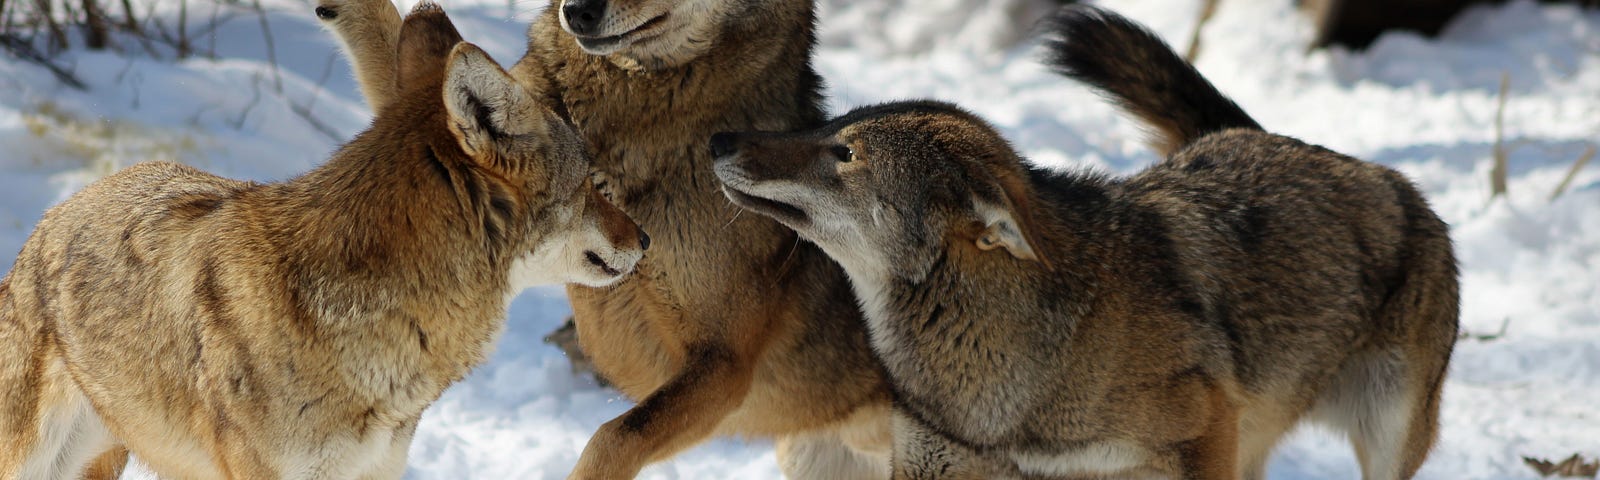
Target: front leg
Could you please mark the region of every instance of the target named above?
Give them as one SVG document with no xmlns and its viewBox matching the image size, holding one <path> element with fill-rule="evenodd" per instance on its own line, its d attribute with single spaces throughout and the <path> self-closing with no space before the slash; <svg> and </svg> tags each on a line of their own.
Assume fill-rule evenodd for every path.
<svg viewBox="0 0 1600 480">
<path fill-rule="evenodd" d="M 1209 405 L 1203 410 L 1207 415 L 1207 422 L 1199 437 L 1181 444 L 1178 448 L 1182 470 L 1182 478 L 1186 480 L 1230 480 L 1239 478 L 1237 465 L 1239 434 L 1239 413 L 1235 403 L 1223 389 L 1214 385 L 1208 385 L 1207 400 Z"/>
<path fill-rule="evenodd" d="M 391 444 L 376 469 L 361 476 L 361 480 L 396 480 L 402 478 L 406 470 L 408 451 L 420 419 L 420 414 L 407 420 L 396 426 L 392 434 Z"/>
<path fill-rule="evenodd" d="M 891 456 L 892 480 L 980 480 L 998 478 L 1016 478 L 1015 472 L 1004 468 L 981 453 L 946 437 L 897 407 L 893 421 L 893 450 Z"/>
<path fill-rule="evenodd" d="M 94 460 L 81 477 L 85 480 L 114 480 L 121 477 L 129 458 L 129 452 L 125 446 L 118 445 L 103 453 Z"/>
<path fill-rule="evenodd" d="M 685 366 L 667 383 L 623 415 L 604 424 L 586 446 L 569 480 L 613 480 L 634 478 L 645 465 L 667 458 L 709 437 L 724 418 L 742 403 L 752 384 L 754 358 L 741 358 L 728 348 L 714 345 L 692 348 Z"/>
<path fill-rule="evenodd" d="M 402 20 L 394 4 L 389 0 L 319 0 L 315 13 L 340 41 L 351 65 L 364 96 L 374 112 L 391 102 L 397 94 L 396 75 L 398 37 L 401 30 Z"/>
</svg>

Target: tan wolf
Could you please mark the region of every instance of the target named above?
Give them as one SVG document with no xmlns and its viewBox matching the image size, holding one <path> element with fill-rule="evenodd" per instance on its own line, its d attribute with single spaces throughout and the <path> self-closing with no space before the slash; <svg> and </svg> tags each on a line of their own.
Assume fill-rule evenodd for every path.
<svg viewBox="0 0 1600 480">
<path fill-rule="evenodd" d="M 341 149 L 324 165 L 296 179 L 272 184 L 234 181 L 173 163 L 141 163 L 97 182 L 46 212 L 0 289 L 0 479 L 74 479 L 102 452 L 129 450 L 159 474 L 171 478 L 399 478 L 420 414 L 443 390 L 482 361 L 503 325 L 508 299 L 528 284 L 572 281 L 600 287 L 618 280 L 642 257 L 644 237 L 635 224 L 591 186 L 580 137 L 476 47 L 462 42 L 441 10 L 426 3 L 406 19 L 397 43 L 404 53 L 393 82 L 402 96 L 377 114 L 373 126 Z"/>
<path fill-rule="evenodd" d="M 1366 479 L 1409 478 L 1421 465 L 1435 438 L 1441 384 L 1456 336 L 1458 316 L 1457 270 L 1446 228 L 1410 181 L 1395 171 L 1278 135 L 1268 134 L 1149 31 L 1115 14 L 1077 5 L 1054 16 L 1050 63 L 1062 73 L 1098 88 L 1157 130 L 1167 160 L 1130 177 L 1115 179 L 1088 173 L 1048 173 L 1027 165 L 990 124 L 956 107 L 929 101 L 860 108 L 812 132 L 724 134 L 713 137 L 717 172 L 731 201 L 794 228 L 842 263 L 865 307 L 872 343 L 896 390 L 894 478 L 1028 478 L 1157 476 L 1196 479 L 1262 478 L 1271 448 L 1301 419 L 1317 419 L 1349 434 Z"/>
<path fill-rule="evenodd" d="M 570 288 L 578 340 L 601 375 L 639 404 L 604 426 L 589 440 L 572 479 L 627 479 L 649 462 L 659 461 L 717 434 L 777 438 L 781 467 L 792 478 L 888 478 L 889 391 L 867 342 L 858 307 L 842 270 L 811 244 L 770 218 L 741 213 L 718 192 L 707 141 L 714 132 L 733 130 L 796 130 L 822 124 L 821 81 L 810 65 L 814 17 L 811 0 L 554 0 L 530 28 L 528 52 L 510 72 L 517 80 L 546 93 L 575 124 L 591 152 L 600 182 L 619 206 L 655 236 L 656 244 L 633 276 L 609 288 Z M 316 12 L 347 47 L 367 100 L 378 109 L 396 96 L 380 81 L 395 62 L 391 41 L 397 13 L 389 0 L 321 0 Z"/>
</svg>

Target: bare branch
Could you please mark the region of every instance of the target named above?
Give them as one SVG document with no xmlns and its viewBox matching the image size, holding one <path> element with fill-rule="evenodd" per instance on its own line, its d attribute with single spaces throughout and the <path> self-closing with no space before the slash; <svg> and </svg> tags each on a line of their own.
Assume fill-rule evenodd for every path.
<svg viewBox="0 0 1600 480">
<path fill-rule="evenodd" d="M 334 142 L 339 143 L 342 139 L 338 132 L 323 122 L 311 113 L 310 109 L 302 106 L 291 103 L 290 110 L 308 122 L 311 126 Z"/>
<path fill-rule="evenodd" d="M 260 101 L 262 96 L 260 87 L 261 75 L 258 73 L 252 77 L 252 97 L 245 107 L 241 110 L 237 118 L 230 122 L 235 129 L 242 130 L 245 122 L 251 112 Z"/>
<path fill-rule="evenodd" d="M 98 4 L 98 0 L 81 0 L 84 17 L 84 26 L 86 47 L 92 50 L 101 50 L 107 47 L 109 38 L 108 25 L 104 12 Z"/>
<path fill-rule="evenodd" d="M 1200 13 L 1195 23 L 1187 51 L 1184 57 L 1191 64 L 1195 62 L 1200 51 L 1201 47 L 1201 37 L 1202 31 L 1205 25 L 1214 14 L 1221 0 L 1203 0 L 1203 2 Z"/>
<path fill-rule="evenodd" d="M 36 14 L 40 17 L 40 21 L 44 24 L 48 31 L 49 51 L 48 53 L 52 55 L 68 48 L 66 33 L 56 19 L 52 0 L 35 0 Z"/>
<path fill-rule="evenodd" d="M 309 111 L 313 109 L 320 97 L 320 95 L 325 89 L 326 82 L 331 75 L 334 65 L 337 61 L 340 55 L 336 52 L 328 56 L 323 70 L 317 82 L 318 88 L 312 92 L 312 94 L 305 105 L 305 109 Z"/>
<path fill-rule="evenodd" d="M 1598 148 L 1593 144 L 1589 144 L 1585 152 L 1580 156 L 1569 170 L 1558 186 L 1551 195 L 1549 200 L 1552 202 L 1559 198 L 1564 193 L 1576 176 L 1595 156 Z"/>
<path fill-rule="evenodd" d="M 10 34 L 0 34 L 0 47 L 14 56 L 22 60 L 42 66 L 52 73 L 60 82 L 78 90 L 86 90 L 87 86 L 69 70 L 51 61 L 50 57 L 36 50 L 33 46 L 33 42 Z"/>
<path fill-rule="evenodd" d="M 282 80 L 275 52 L 275 42 L 269 24 L 265 10 L 262 7 L 259 0 L 252 1 L 252 8 L 256 12 L 263 35 L 269 64 L 272 70 L 275 91 L 281 95 L 283 92 Z"/>
<path fill-rule="evenodd" d="M 142 31 L 131 3 L 131 0 L 120 0 L 125 17 L 123 27 L 128 31 L 138 35 L 142 35 Z"/>
<path fill-rule="evenodd" d="M 1505 195 L 1507 191 L 1508 150 L 1504 143 L 1504 129 L 1503 124 L 1505 107 L 1508 94 L 1510 74 L 1506 71 L 1502 76 L 1500 85 L 1499 100 L 1494 124 L 1495 132 L 1495 141 L 1493 149 L 1493 165 L 1491 171 L 1491 198 Z"/>
<path fill-rule="evenodd" d="M 191 54 L 191 47 L 189 43 L 186 24 L 187 24 L 188 4 L 188 0 L 180 0 L 176 31 L 177 39 L 176 46 L 178 59 L 188 58 Z"/>
</svg>

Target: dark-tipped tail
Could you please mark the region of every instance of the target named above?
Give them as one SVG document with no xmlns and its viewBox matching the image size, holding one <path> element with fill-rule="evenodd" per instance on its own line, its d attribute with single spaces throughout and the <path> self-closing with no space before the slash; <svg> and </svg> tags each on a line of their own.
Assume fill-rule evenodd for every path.
<svg viewBox="0 0 1600 480">
<path fill-rule="evenodd" d="M 1095 87 L 1125 110 L 1141 119 L 1158 132 L 1153 145 L 1164 154 L 1170 154 L 1206 134 L 1230 128 L 1262 128 L 1237 105 L 1220 92 L 1155 34 L 1137 23 L 1111 12 L 1086 5 L 1068 5 L 1047 20 L 1047 25 L 1054 37 L 1047 41 L 1047 64 L 1060 74 Z"/>
</svg>

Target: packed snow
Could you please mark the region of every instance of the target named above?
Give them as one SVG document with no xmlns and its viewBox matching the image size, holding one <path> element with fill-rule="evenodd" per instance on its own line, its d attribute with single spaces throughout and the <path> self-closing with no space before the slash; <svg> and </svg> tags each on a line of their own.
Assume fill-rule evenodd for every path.
<svg viewBox="0 0 1600 480">
<path fill-rule="evenodd" d="M 1434 40 L 1406 33 L 1387 33 L 1366 51 L 1305 49 L 1312 27 L 1286 0 L 1225 1 L 1200 33 L 1199 69 L 1269 129 L 1399 169 L 1416 180 L 1451 227 L 1462 269 L 1464 339 L 1458 345 L 1444 395 L 1441 440 L 1419 477 L 1434 479 L 1538 478 L 1520 457 L 1558 458 L 1600 452 L 1600 163 L 1581 170 L 1561 198 L 1549 197 L 1583 150 L 1600 142 L 1600 11 L 1521 0 L 1468 10 Z M 217 55 L 174 63 L 136 52 L 68 52 L 62 59 L 90 88 L 82 92 L 62 86 L 44 69 L 6 56 L 0 65 L 0 252 L 0 270 L 8 266 L 44 210 L 100 176 L 149 159 L 181 161 L 228 177 L 282 180 L 314 167 L 371 119 L 345 63 L 304 0 L 273 0 L 266 18 L 275 46 L 270 53 L 256 17 L 231 20 L 203 43 Z M 1050 11 L 1050 0 L 897 0 L 869 1 L 822 0 L 817 66 L 828 80 L 831 111 L 895 99 L 934 98 L 955 101 L 993 121 L 1034 161 L 1046 166 L 1130 173 L 1158 160 L 1141 142 L 1144 132 L 1086 89 L 1054 76 L 1039 65 L 1032 20 Z M 561 352 L 540 342 L 570 312 L 560 288 L 540 288 L 517 297 L 493 360 L 447 392 L 426 414 L 412 447 L 407 478 L 565 478 L 594 429 L 631 406 L 627 399 L 571 372 Z M 770 441 L 721 438 L 643 471 L 641 479 L 780 478 Z M 508 65 L 522 55 L 526 25 L 543 1 L 460 0 L 445 3 L 464 35 Z M 1270 465 L 1271 478 L 1359 478 L 1355 458 L 1344 439 L 1312 426 L 1287 439 Z M 1101 2 L 1153 27 L 1181 50 L 1191 39 L 1200 0 L 1119 0 Z M 1509 155 L 1509 196 L 1491 201 L 1488 181 L 1502 75 L 1510 75 L 1503 124 Z M 126 478 L 151 478 L 136 466 Z"/>
</svg>

